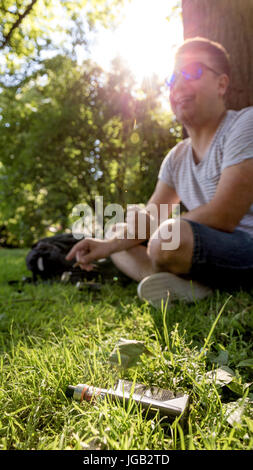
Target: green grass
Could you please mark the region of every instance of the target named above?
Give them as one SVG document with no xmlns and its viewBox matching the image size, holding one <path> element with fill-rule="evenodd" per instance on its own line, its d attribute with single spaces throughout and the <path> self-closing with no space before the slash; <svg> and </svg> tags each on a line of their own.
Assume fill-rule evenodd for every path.
<svg viewBox="0 0 253 470">
<path fill-rule="evenodd" d="M 216 291 L 213 297 L 191 305 L 176 303 L 164 313 L 138 301 L 135 283 L 124 288 L 116 284 L 106 284 L 99 293 L 80 292 L 72 285 L 51 284 L 25 285 L 22 291 L 18 292 L 16 287 L 8 285 L 8 280 L 21 279 L 23 275 L 29 275 L 25 266 L 25 250 L 0 249 L 0 397 L 1 403 L 0 426 L 0 449 L 130 449 L 166 450 L 197 449 L 253 449 L 253 421 L 249 402 L 252 398 L 252 332 L 253 321 L 252 293 L 238 292 L 229 299 L 229 294 Z M 182 390 L 190 394 L 190 406 L 184 422 L 167 423 L 156 416 L 152 419 L 144 415 L 134 403 L 127 407 L 105 401 L 91 405 L 84 402 L 80 404 L 66 398 L 64 392 L 68 384 L 86 383 L 104 387 L 111 386 L 119 378 L 175 390 Z M 108 358 L 119 338 L 142 340 L 154 354 L 149 356 L 142 354 L 139 365 L 126 370 L 118 369 L 110 365 Z M 206 373 L 217 366 L 217 362 L 225 362 L 236 374 L 234 391 L 226 387 L 220 388 L 207 380 Z M 225 409 L 227 403 L 237 401 L 241 395 L 247 406 L 240 420 L 231 425 L 227 420 Z"/>
</svg>

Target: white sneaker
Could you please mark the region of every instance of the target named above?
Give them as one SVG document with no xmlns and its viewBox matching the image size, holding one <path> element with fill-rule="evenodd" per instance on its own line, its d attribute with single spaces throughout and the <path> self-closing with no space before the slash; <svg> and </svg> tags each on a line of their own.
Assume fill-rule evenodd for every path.
<svg viewBox="0 0 253 470">
<path fill-rule="evenodd" d="M 143 279 L 138 285 L 137 292 L 140 299 L 147 301 L 156 308 L 161 308 L 161 303 L 163 300 L 163 306 L 168 300 L 168 304 L 174 300 L 183 300 L 187 302 L 194 302 L 195 300 L 202 299 L 212 294 L 212 290 L 208 287 L 201 284 L 195 281 L 187 280 L 168 272 L 159 272 L 151 275 Z"/>
</svg>

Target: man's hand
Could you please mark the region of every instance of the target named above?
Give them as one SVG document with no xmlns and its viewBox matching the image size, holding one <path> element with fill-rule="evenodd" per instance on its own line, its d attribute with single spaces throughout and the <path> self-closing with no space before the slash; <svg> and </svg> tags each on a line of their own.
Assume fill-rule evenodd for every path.
<svg viewBox="0 0 253 470">
<path fill-rule="evenodd" d="M 67 260 L 71 260 L 75 257 L 77 262 L 81 268 L 87 271 L 91 271 L 94 266 L 92 262 L 99 259 L 108 257 L 112 253 L 111 240 L 104 240 L 89 238 L 85 238 L 87 239 L 82 240 L 75 245 L 74 246 L 67 255 L 66 258 Z"/>
</svg>

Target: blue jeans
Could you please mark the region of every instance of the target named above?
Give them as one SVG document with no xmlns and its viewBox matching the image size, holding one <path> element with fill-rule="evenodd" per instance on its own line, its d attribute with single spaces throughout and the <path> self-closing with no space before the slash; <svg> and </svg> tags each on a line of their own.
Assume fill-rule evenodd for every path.
<svg viewBox="0 0 253 470">
<path fill-rule="evenodd" d="M 253 237 L 241 230 L 236 229 L 233 233 L 223 232 L 193 221 L 187 220 L 190 224 L 192 228 L 194 236 L 194 246 L 192 264 L 189 276 L 193 279 L 214 288 L 234 290 L 240 288 L 249 288 L 253 287 Z"/>
</svg>

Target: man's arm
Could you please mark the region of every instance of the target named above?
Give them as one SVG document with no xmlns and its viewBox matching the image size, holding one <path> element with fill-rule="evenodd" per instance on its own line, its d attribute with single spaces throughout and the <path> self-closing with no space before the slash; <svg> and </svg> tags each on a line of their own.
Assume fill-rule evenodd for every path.
<svg viewBox="0 0 253 470">
<path fill-rule="evenodd" d="M 169 218 L 172 211 L 172 204 L 176 204 L 180 202 L 180 199 L 176 192 L 174 188 L 170 187 L 165 183 L 161 180 L 158 180 L 156 187 L 152 195 L 147 204 L 145 209 L 148 210 L 151 205 L 153 204 L 157 205 L 159 217 L 160 215 L 160 207 L 163 203 L 168 205 L 168 216 Z"/>
<path fill-rule="evenodd" d="M 135 238 L 129 239 L 128 237 L 127 224 L 125 224 L 117 230 L 119 231 L 112 234 L 112 238 L 104 240 L 91 239 L 87 238 L 77 243 L 67 255 L 66 259 L 70 260 L 75 257 L 83 269 L 89 270 L 92 269 L 92 262 L 103 257 L 107 257 L 116 252 L 126 250 L 141 243 L 145 240 L 150 238 L 150 231 L 149 214 L 145 211 L 150 209 L 152 205 L 157 207 L 158 213 L 159 214 L 160 204 L 168 204 L 168 213 L 171 213 L 172 204 L 179 202 L 179 198 L 173 188 L 171 188 L 165 183 L 159 180 L 156 186 L 155 190 L 148 203 L 145 209 L 141 211 L 146 224 L 147 230 L 145 237 L 138 238 L 138 222 L 135 228 Z M 144 221 L 141 217 L 137 220 L 141 223 Z M 130 226 L 130 232 L 134 232 L 133 231 Z"/>
<path fill-rule="evenodd" d="M 229 167 L 223 170 L 216 192 L 212 200 L 208 203 L 188 212 L 184 217 L 184 219 L 192 220 L 206 225 L 215 229 L 227 232 L 233 232 L 242 218 L 246 213 L 253 202 L 253 159 L 248 159 L 240 163 Z"/>
<path fill-rule="evenodd" d="M 166 218 L 169 218 L 172 211 L 172 204 L 179 203 L 179 198 L 174 189 L 159 179 L 152 195 L 144 209 L 139 209 L 134 212 L 134 217 L 131 218 L 131 222 L 129 222 L 119 229 L 112 238 L 108 241 L 111 249 L 111 253 L 128 249 L 149 239 L 152 233 L 150 229 L 151 227 L 150 217 L 152 217 L 152 214 L 155 208 L 158 214 L 157 229 L 160 222 L 160 207 L 162 204 L 167 205 L 167 214 Z M 146 228 L 144 236 L 139 236 L 139 225 L 143 225 Z M 132 233 L 133 239 L 127 236 Z"/>
<path fill-rule="evenodd" d="M 141 242 L 145 239 L 149 239 L 154 231 L 158 228 L 161 223 L 171 217 L 172 209 L 172 205 L 181 202 L 175 190 L 162 181 L 158 180 L 156 187 L 151 197 L 143 210 L 133 205 L 133 213 L 131 217 L 127 217 L 127 222 L 128 220 L 130 230 L 135 234 L 135 239 Z M 142 232 L 146 233 L 143 238 Z"/>
</svg>

